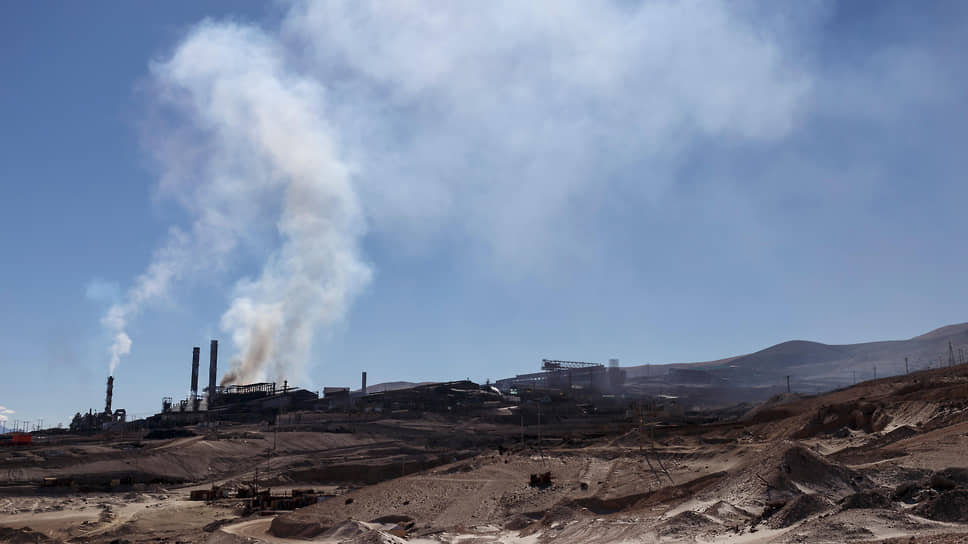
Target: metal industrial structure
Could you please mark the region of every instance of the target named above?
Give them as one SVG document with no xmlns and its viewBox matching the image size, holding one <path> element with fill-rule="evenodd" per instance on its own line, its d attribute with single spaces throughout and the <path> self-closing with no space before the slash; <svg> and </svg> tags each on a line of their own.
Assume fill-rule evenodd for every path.
<svg viewBox="0 0 968 544">
<path fill-rule="evenodd" d="M 210 346 L 209 384 L 207 389 L 208 395 L 207 399 L 209 404 L 211 406 L 216 389 L 217 371 L 218 341 L 213 339 Z"/>
<path fill-rule="evenodd" d="M 319 396 L 314 392 L 291 386 L 285 380 L 280 388 L 275 382 L 243 384 L 218 385 L 218 341 L 213 339 L 210 344 L 209 382 L 204 391 L 204 401 L 198 391 L 200 347 L 193 347 L 190 392 L 187 398 L 176 402 L 170 397 L 163 398 L 161 412 L 152 418 L 152 424 L 169 425 L 182 425 L 223 420 L 230 421 L 247 421 L 264 419 L 283 410 L 304 409 L 311 408 Z"/>
<path fill-rule="evenodd" d="M 105 398 L 105 407 L 103 412 L 96 412 L 92 409 L 84 414 L 77 412 L 73 418 L 70 425 L 71 431 L 78 432 L 108 429 L 117 424 L 123 424 L 126 420 L 126 410 L 122 409 L 112 410 L 114 383 L 114 377 L 110 375 L 107 379 Z"/>
<path fill-rule="evenodd" d="M 193 411 L 198 411 L 200 402 L 198 395 L 198 382 L 200 358 L 200 347 L 193 347 L 191 380 L 190 389 L 190 397 Z"/>
<path fill-rule="evenodd" d="M 603 364 L 580 361 L 542 359 L 542 372 L 518 375 L 496 381 L 495 385 L 500 391 L 509 392 L 523 388 L 538 389 L 549 389 L 562 391 L 581 390 L 597 392 L 617 392 L 622 386 L 625 380 L 624 372 L 619 368 L 617 359 L 610 359 L 608 368 Z"/>
<path fill-rule="evenodd" d="M 106 396 L 104 414 L 111 414 L 113 391 L 113 386 L 114 380 L 113 376 L 109 376 L 107 380 Z"/>
<path fill-rule="evenodd" d="M 195 425 L 212 425 L 221 422 L 278 422 L 281 414 L 294 412 L 347 411 L 408 413 L 412 416 L 423 412 L 474 413 L 510 417 L 511 413 L 541 418 L 539 403 L 548 404 L 545 417 L 554 413 L 571 415 L 587 411 L 586 404 L 592 402 L 602 406 L 615 404 L 621 396 L 625 374 L 614 358 L 607 365 L 580 361 L 542 359 L 542 372 L 517 376 L 482 385 L 467 381 L 428 384 L 394 389 L 368 387 L 368 373 L 362 370 L 360 389 L 352 392 L 349 387 L 325 387 L 321 398 L 317 392 L 290 386 L 287 379 L 279 387 L 276 382 L 218 385 L 218 339 L 210 341 L 208 386 L 199 392 L 201 347 L 192 347 L 190 386 L 187 396 L 177 402 L 170 397 L 163 398 L 161 412 L 140 423 L 149 428 Z M 75 431 L 100 430 L 125 420 L 125 410 L 112 411 L 114 376 L 108 378 L 104 412 L 77 413 L 70 427 Z M 562 408 L 570 402 L 573 408 Z"/>
</svg>

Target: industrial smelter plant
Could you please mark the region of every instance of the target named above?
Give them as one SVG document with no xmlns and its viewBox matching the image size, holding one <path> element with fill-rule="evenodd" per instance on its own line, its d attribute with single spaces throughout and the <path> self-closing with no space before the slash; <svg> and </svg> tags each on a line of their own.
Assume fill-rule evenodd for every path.
<svg viewBox="0 0 968 544">
<path fill-rule="evenodd" d="M 601 364 L 543 359 L 541 373 L 520 375 L 484 385 L 464 381 L 426 384 L 403 389 L 367 391 L 367 373 L 363 370 L 360 390 L 351 392 L 350 387 L 324 387 L 321 395 L 317 392 L 290 386 L 286 379 L 280 386 L 277 382 L 218 385 L 218 339 L 210 341 L 208 386 L 199 392 L 200 347 L 192 347 L 190 390 L 187 397 L 177 400 L 167 396 L 162 399 L 161 411 L 143 421 L 128 422 L 128 427 L 174 427 L 227 421 L 240 422 L 272 421 L 282 412 L 359 410 L 364 412 L 435 411 L 452 413 L 485 410 L 541 398 L 547 401 L 594 403 L 601 409 L 616 403 L 622 391 L 625 377 L 616 360 L 611 360 L 608 368 Z M 113 380 L 112 376 L 108 381 L 105 412 L 76 414 L 70 430 L 77 431 L 109 430 L 125 423 L 124 409 L 111 411 Z"/>
<path fill-rule="evenodd" d="M 210 344 L 210 354 L 208 387 L 203 390 L 204 396 L 199 395 L 198 387 L 200 348 L 194 346 L 192 354 L 191 386 L 189 396 L 175 403 L 170 396 L 162 399 L 162 411 L 151 419 L 163 425 L 186 425 L 209 421 L 225 420 L 246 421 L 263 419 L 282 410 L 311 409 L 314 401 L 318 400 L 318 395 L 314 392 L 299 388 L 289 386 L 288 381 L 284 381 L 281 387 L 274 383 L 231 384 L 223 386 L 217 385 L 218 357 L 218 340 L 212 340 Z"/>
<path fill-rule="evenodd" d="M 109 376 L 107 379 L 105 407 L 103 412 L 94 412 L 93 409 L 83 414 L 79 412 L 75 414 L 71 422 L 70 427 L 70 431 L 85 431 L 105 429 L 109 429 L 117 425 L 123 424 L 126 419 L 126 413 L 125 409 L 118 409 L 112 412 L 112 403 L 114 380 L 114 376 Z"/>
</svg>

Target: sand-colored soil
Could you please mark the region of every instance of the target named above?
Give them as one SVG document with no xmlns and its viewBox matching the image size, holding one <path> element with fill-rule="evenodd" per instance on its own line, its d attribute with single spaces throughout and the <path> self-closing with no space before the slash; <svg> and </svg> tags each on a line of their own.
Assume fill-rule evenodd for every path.
<svg viewBox="0 0 968 544">
<path fill-rule="evenodd" d="M 701 425 L 664 425 L 653 428 L 618 416 L 546 422 L 540 430 L 528 426 L 522 443 L 521 427 L 470 418 L 364 419 L 306 414 L 307 424 L 277 429 L 257 425 L 233 426 L 212 430 L 196 429 L 197 436 L 153 441 L 130 436 L 70 437 L 0 453 L 6 469 L 0 477 L 0 542 L 211 542 L 215 543 L 376 542 L 575 542 L 861 542 L 964 542 L 968 537 L 968 368 L 956 367 L 875 381 L 817 397 L 782 396 L 756 408 L 740 420 Z M 299 510 L 244 517 L 239 501 L 188 501 L 189 491 L 217 484 L 233 489 L 257 479 L 276 493 L 305 486 L 324 491 L 329 498 Z M 92 490 L 38 488 L 39 479 L 50 476 L 82 481 Z M 136 484 L 103 489 L 104 483 L 123 475 L 133 477 Z M 530 475 L 551 472 L 550 485 L 530 485 Z"/>
</svg>

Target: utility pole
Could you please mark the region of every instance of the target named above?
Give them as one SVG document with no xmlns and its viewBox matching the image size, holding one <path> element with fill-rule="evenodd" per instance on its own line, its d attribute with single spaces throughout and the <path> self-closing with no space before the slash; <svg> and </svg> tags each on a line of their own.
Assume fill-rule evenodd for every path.
<svg viewBox="0 0 968 544">
<path fill-rule="evenodd" d="M 955 365 L 955 361 L 953 349 L 951 341 L 949 339 L 949 366 L 953 366 Z"/>
<path fill-rule="evenodd" d="M 538 427 L 537 433 L 538 435 L 538 441 L 539 455 L 541 452 L 541 419 L 540 402 L 539 398 L 537 405 Z M 541 455 L 543 459 L 543 454 L 541 454 Z"/>
<path fill-rule="evenodd" d="M 856 375 L 856 369 L 855 369 L 852 371 L 853 375 L 853 383 L 855 386 L 857 382 Z"/>
<path fill-rule="evenodd" d="M 787 388 L 787 392 L 788 394 L 791 393 L 790 380 L 790 376 L 788 375 L 786 376 Z"/>
<path fill-rule="evenodd" d="M 909 372 L 908 361 L 908 357 L 905 357 L 905 374 L 908 374 Z"/>
</svg>

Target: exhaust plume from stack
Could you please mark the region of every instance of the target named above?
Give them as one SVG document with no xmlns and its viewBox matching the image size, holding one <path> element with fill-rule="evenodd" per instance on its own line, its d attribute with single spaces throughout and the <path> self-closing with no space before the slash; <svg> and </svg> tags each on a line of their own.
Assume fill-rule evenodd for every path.
<svg viewBox="0 0 968 544">
<path fill-rule="evenodd" d="M 291 70 L 279 45 L 254 27 L 204 22 L 194 28 L 167 59 L 151 66 L 153 94 L 175 125 L 157 127 L 162 135 L 152 147 L 162 169 L 161 189 L 185 207 L 193 219 L 190 230 L 172 229 L 166 242 L 120 303 L 113 306 L 102 321 L 112 335 L 110 370 L 132 349 L 126 329 L 128 322 L 150 302 L 167 297 L 177 278 L 204 269 L 219 270 L 227 257 L 244 241 L 278 239 L 278 246 L 267 248 L 261 272 L 237 281 L 220 327 L 230 334 L 236 352 L 224 382 L 247 382 L 270 376 L 301 376 L 317 329 L 339 322 L 354 298 L 370 281 L 371 269 L 360 257 L 359 242 L 365 230 L 362 213 L 350 177 L 350 169 L 340 156 L 331 133 L 323 89 L 318 82 Z"/>
<path fill-rule="evenodd" d="M 573 248 L 587 246 L 585 222 L 561 234 L 614 180 L 625 190 L 631 172 L 656 172 L 634 186 L 646 198 L 659 198 L 673 181 L 690 138 L 774 143 L 793 129 L 810 90 L 811 76 L 770 32 L 755 32 L 761 23 L 726 3 L 697 6 L 656 2 L 597 5 L 567 4 L 549 25 L 547 6 L 531 3 L 480 3 L 472 9 L 451 3 L 423 11 L 409 2 L 315 2 L 292 0 L 272 28 L 208 19 L 189 29 L 172 53 L 152 65 L 146 87 L 153 107 L 145 142 L 161 167 L 160 192 L 183 206 L 189 219 L 184 228 L 172 228 L 144 272 L 102 320 L 111 335 L 111 371 L 132 348 L 126 325 L 149 304 L 168 296 L 175 281 L 200 271 L 226 271 L 242 245 L 263 264 L 237 278 L 219 322 L 235 348 L 224 383 L 283 377 L 302 378 L 316 331 L 339 322 L 373 275 L 359 248 L 366 228 L 360 194 L 379 234 L 406 245 L 453 231 L 474 258 L 486 257 L 499 275 L 542 268 L 550 257 L 572 258 Z M 697 41 L 687 29 L 704 28 Z"/>
</svg>

